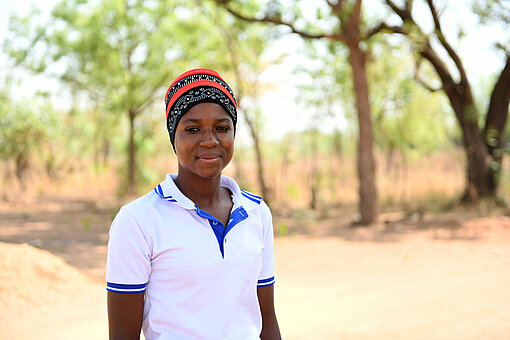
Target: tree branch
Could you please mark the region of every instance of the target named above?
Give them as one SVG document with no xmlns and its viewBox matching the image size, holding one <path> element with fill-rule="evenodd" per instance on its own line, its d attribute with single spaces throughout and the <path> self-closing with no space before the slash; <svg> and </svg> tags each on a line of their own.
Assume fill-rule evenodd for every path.
<svg viewBox="0 0 510 340">
<path fill-rule="evenodd" d="M 447 67 L 431 46 L 428 42 L 425 47 L 420 51 L 420 54 L 431 63 L 440 79 L 443 85 L 443 89 L 449 97 L 453 92 L 457 92 L 455 89 L 457 84 L 456 84 Z"/>
<path fill-rule="evenodd" d="M 344 3 L 343 0 L 338 0 L 335 5 L 331 0 L 327 0 L 327 2 L 330 7 L 335 13 L 339 13 L 342 11 Z"/>
<path fill-rule="evenodd" d="M 215 0 L 231 14 L 236 17 L 242 20 L 250 22 L 254 22 L 271 23 L 275 25 L 281 25 L 290 28 L 292 32 L 299 35 L 304 38 L 311 39 L 318 39 L 325 38 L 333 40 L 341 41 L 345 41 L 345 37 L 342 33 L 330 34 L 313 34 L 296 28 L 292 23 L 286 22 L 277 17 L 271 16 L 265 16 L 262 18 L 256 18 L 247 16 L 231 8 L 226 2 L 226 0 Z"/>
<path fill-rule="evenodd" d="M 237 105 L 239 106 L 242 101 L 244 97 L 244 88 L 241 75 L 239 69 L 239 59 L 236 53 L 239 47 L 235 46 L 234 48 L 234 39 L 232 35 L 229 31 L 225 29 L 222 24 L 218 22 L 217 17 L 214 17 L 215 21 L 221 36 L 222 36 L 227 46 L 227 49 L 230 56 L 230 63 L 234 72 L 236 80 L 236 95 Z"/>
<path fill-rule="evenodd" d="M 413 4 L 413 0 L 407 0 L 405 4 L 405 6 L 406 12 L 411 13 L 412 13 Z"/>
<path fill-rule="evenodd" d="M 438 13 L 432 0 L 427 0 L 428 5 L 434 22 L 436 35 L 448 54 L 454 62 L 460 74 L 461 78 L 461 82 L 469 84 L 465 70 L 459 57 L 448 42 L 447 42 L 442 30 L 440 22 Z"/>
<path fill-rule="evenodd" d="M 359 31 L 360 23 L 361 12 L 361 8 L 362 0 L 356 0 L 356 2 L 354 6 L 354 9 L 349 20 L 349 25 L 352 29 L 357 30 Z"/>
<path fill-rule="evenodd" d="M 423 46 L 419 48 L 419 53 L 431 63 L 440 78 L 443 85 L 442 89 L 446 92 L 448 96 L 453 95 L 454 89 L 456 84 L 447 67 L 431 46 L 429 39 L 427 38 L 423 42 Z M 470 86 L 466 74 L 459 57 L 447 42 L 442 33 L 438 14 L 433 4 L 432 0 L 427 0 L 434 22 L 435 28 L 436 28 L 435 32 L 442 45 L 447 51 L 450 57 L 456 65 L 462 79 L 460 79 L 464 89 L 470 93 Z M 412 0 L 406 0 L 406 9 L 401 9 L 391 0 L 385 0 L 389 7 L 400 16 L 404 23 L 409 23 L 414 24 L 421 34 L 425 37 L 420 28 L 415 23 L 410 11 L 412 4 Z M 393 28 L 395 33 L 409 34 L 410 33 L 406 31 L 401 27 Z M 429 85 L 424 87 L 432 89 Z"/>
<path fill-rule="evenodd" d="M 421 78 L 419 72 L 420 64 L 421 63 L 417 62 L 414 74 L 414 79 L 421 85 L 430 92 L 433 93 L 439 91 L 443 89 L 442 87 L 436 88 L 433 87 L 429 85 Z"/>
<path fill-rule="evenodd" d="M 400 8 L 391 0 L 386 0 L 387 5 L 404 21 L 409 19 L 410 17 L 410 12 L 407 11 Z"/>
<path fill-rule="evenodd" d="M 364 40 L 368 39 L 377 34 L 381 32 L 387 32 L 399 34 L 405 34 L 405 32 L 401 26 L 390 26 L 384 22 L 383 22 L 369 30 L 363 36 L 360 40 Z"/>
<path fill-rule="evenodd" d="M 155 96 L 156 91 L 164 85 L 168 80 L 170 76 L 170 72 L 169 71 L 162 74 L 154 85 L 148 93 L 147 97 L 146 98 L 143 102 L 138 105 L 134 105 L 132 108 L 136 113 L 137 114 L 144 111 L 147 107 L 151 105 L 158 97 Z"/>
</svg>

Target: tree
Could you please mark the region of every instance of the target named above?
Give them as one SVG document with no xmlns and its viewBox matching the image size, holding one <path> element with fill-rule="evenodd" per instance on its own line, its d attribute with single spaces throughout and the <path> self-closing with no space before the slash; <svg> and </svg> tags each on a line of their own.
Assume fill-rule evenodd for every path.
<svg viewBox="0 0 510 340">
<path fill-rule="evenodd" d="M 249 3 L 250 12 L 242 9 L 243 1 L 221 0 L 215 0 L 235 17 L 251 22 L 262 22 L 287 27 L 294 33 L 306 39 L 326 39 L 343 44 L 349 49 L 349 62 L 352 69 L 354 93 L 355 92 L 359 134 L 358 139 L 358 159 L 357 164 L 359 183 L 359 210 L 361 217 L 358 223 L 362 225 L 366 225 L 374 221 L 377 215 L 377 194 L 375 174 L 375 162 L 373 152 L 373 140 L 372 123 L 366 67 L 367 52 L 363 46 L 377 30 L 367 29 L 362 21 L 362 0 L 341 0 L 335 1 L 325 0 L 326 15 L 323 8 L 317 9 L 317 21 L 326 18 L 327 24 L 331 29 L 326 34 L 320 25 L 307 22 L 303 23 L 303 14 L 298 1 L 292 9 L 284 11 L 279 1 L 269 1 L 261 16 L 253 15 L 254 6 Z"/>
<path fill-rule="evenodd" d="M 14 162 L 15 171 L 16 177 L 21 188 L 24 189 L 26 184 L 26 175 L 30 167 L 31 160 L 36 152 L 40 152 L 42 148 L 52 135 L 52 132 L 56 130 L 58 122 L 51 107 L 46 103 L 41 101 L 36 98 L 25 102 L 11 100 L 11 96 L 8 89 L 5 88 L 0 91 L 0 159 Z M 26 105 L 29 101 L 30 105 Z"/>
<path fill-rule="evenodd" d="M 179 21 L 174 12 L 179 5 L 177 1 L 107 0 L 92 3 L 80 0 L 58 2 L 47 22 L 36 26 L 37 12 L 23 18 L 12 18 L 10 28 L 11 37 L 7 45 L 7 51 L 17 65 L 38 73 L 43 73 L 56 77 L 74 91 L 85 94 L 89 101 L 94 101 L 94 107 L 115 116 L 124 115 L 128 122 L 127 173 L 127 191 L 133 191 L 136 183 L 136 126 L 140 115 L 153 103 L 163 86 L 167 84 L 187 60 L 184 60 L 184 51 L 192 50 L 186 38 L 188 31 L 193 26 Z M 97 123 L 116 122 L 117 119 L 103 119 Z M 109 126 L 111 133 L 116 130 L 115 126 Z"/>
<path fill-rule="evenodd" d="M 400 170 L 403 177 L 406 173 L 406 164 L 410 156 L 424 154 L 448 145 L 446 113 L 443 97 L 440 93 L 430 93 L 414 81 L 413 76 L 414 57 L 400 45 L 388 39 L 374 37 L 367 45 L 371 55 L 367 73 L 370 89 L 370 99 L 373 116 L 374 142 L 387 155 L 386 168 L 387 177 L 392 168 Z M 300 87 L 300 98 L 308 106 L 321 114 L 311 115 L 310 124 L 315 127 L 323 121 L 326 116 L 345 117 L 349 127 L 355 120 L 351 75 L 344 46 L 324 40 L 319 41 L 307 42 L 305 52 L 309 59 L 321 61 L 301 68 L 299 73 L 308 75 L 306 85 Z M 401 155 L 401 166 L 397 166 L 394 160 L 397 153 Z"/>
<path fill-rule="evenodd" d="M 391 156 L 394 151 L 399 151 L 405 159 L 413 154 L 420 155 L 449 146 L 449 138 L 448 134 L 451 124 L 447 124 L 448 109 L 444 96 L 436 92 L 429 92 L 414 80 L 414 57 L 405 51 L 401 44 L 391 43 L 384 41 L 371 51 L 375 60 L 370 64 L 368 70 L 371 87 L 371 101 L 374 114 L 375 138 L 376 144 L 389 154 L 387 165 L 391 165 Z M 427 75 L 433 72 L 428 70 Z"/>
<path fill-rule="evenodd" d="M 228 22 L 230 18 L 226 18 L 222 15 L 218 13 L 217 22 L 217 27 L 223 40 L 223 45 L 226 52 L 227 66 L 233 73 L 235 77 L 236 91 L 239 111 L 243 113 L 244 120 L 247 124 L 252 139 L 256 157 L 257 165 L 257 175 L 259 187 L 262 195 L 267 203 L 270 204 L 272 198 L 265 180 L 263 153 L 261 145 L 260 128 L 260 119 L 261 113 L 258 107 L 258 100 L 263 91 L 262 89 L 263 85 L 260 80 L 260 75 L 268 65 L 262 60 L 262 56 L 268 45 L 266 39 L 266 29 L 255 26 L 250 26 L 236 20 L 232 22 Z"/>
<path fill-rule="evenodd" d="M 463 197 L 463 201 L 474 202 L 480 198 L 497 196 L 498 182 L 503 154 L 503 142 L 510 98 L 510 52 L 506 51 L 506 62 L 499 75 L 492 91 L 489 107 L 486 116 L 484 129 L 479 126 L 480 114 L 477 109 L 469 80 L 461 58 L 448 41 L 443 31 L 440 14 L 432 0 L 425 0 L 434 24 L 434 31 L 429 35 L 418 25 L 413 16 L 413 0 L 405 0 L 403 6 L 398 6 L 394 1 L 385 0 L 390 9 L 400 17 L 402 23 L 398 26 L 389 26 L 383 22 L 378 29 L 405 35 L 409 38 L 412 47 L 415 52 L 418 64 L 424 59 L 428 61 L 438 76 L 441 86 L 434 87 L 418 78 L 421 83 L 431 91 L 441 91 L 447 96 L 461 130 L 467 159 L 466 176 L 466 187 Z M 447 57 L 442 57 L 433 41 L 433 38 L 446 51 Z M 449 61 L 454 65 L 454 72 L 447 66 Z M 497 2 L 489 1 L 496 7 Z"/>
<path fill-rule="evenodd" d="M 341 114 L 349 124 L 356 120 L 354 97 L 352 86 L 352 74 L 348 59 L 348 52 L 344 45 L 327 40 L 306 40 L 303 53 L 311 60 L 320 60 L 321 62 L 316 65 L 299 66 L 296 70 L 299 75 L 306 75 L 307 80 L 301 85 L 297 85 L 300 95 L 297 101 L 307 106 L 311 111 L 308 115 L 308 123 L 310 127 L 301 135 L 302 141 L 307 143 L 302 147 L 307 150 L 306 155 L 310 163 L 310 172 L 308 180 L 310 196 L 309 207 L 314 210 L 318 208 L 322 189 L 321 185 L 324 171 L 319 164 L 321 160 L 319 156 L 321 144 L 329 137 L 320 133 L 320 128 L 324 128 L 333 119 L 339 119 Z M 338 157 L 342 157 L 341 138 L 338 127 L 335 131 L 331 149 L 331 153 Z M 333 183 L 335 178 L 339 176 L 339 168 L 329 176 Z M 335 202 L 328 202 L 334 205 Z"/>
</svg>

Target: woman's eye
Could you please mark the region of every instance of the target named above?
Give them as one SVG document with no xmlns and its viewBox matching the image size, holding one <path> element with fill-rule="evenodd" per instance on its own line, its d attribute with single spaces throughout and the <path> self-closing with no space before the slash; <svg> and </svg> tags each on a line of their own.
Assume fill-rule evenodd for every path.
<svg viewBox="0 0 510 340">
<path fill-rule="evenodd" d="M 189 127 L 184 130 L 187 132 L 198 132 L 199 130 L 199 128 L 195 127 Z"/>
<path fill-rule="evenodd" d="M 217 130 L 222 132 L 226 132 L 230 130 L 230 127 L 226 126 L 221 126 L 217 127 Z"/>
</svg>

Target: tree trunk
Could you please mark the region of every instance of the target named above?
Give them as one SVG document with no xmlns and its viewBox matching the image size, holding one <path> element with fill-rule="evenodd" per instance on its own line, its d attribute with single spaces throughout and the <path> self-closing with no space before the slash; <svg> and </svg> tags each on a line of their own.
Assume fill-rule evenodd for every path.
<svg viewBox="0 0 510 340">
<path fill-rule="evenodd" d="M 249 128 L 252 139 L 254 144 L 254 148 L 256 153 L 257 165 L 257 176 L 259 184 L 260 190 L 265 202 L 269 205 L 271 199 L 268 188 L 267 188 L 265 180 L 264 171 L 263 158 L 258 134 L 254 122 L 247 116 L 246 111 L 244 116 Z"/>
<path fill-rule="evenodd" d="M 26 172 L 29 166 L 28 158 L 25 153 L 20 153 L 16 156 L 15 163 L 15 171 L 18 182 L 21 188 L 24 189 L 26 188 L 26 183 L 25 179 L 26 175 Z"/>
<path fill-rule="evenodd" d="M 238 159 L 240 158 L 234 156 L 232 159 L 232 162 L 234 166 L 234 175 L 237 183 L 238 183 L 241 188 L 246 187 L 246 177 L 243 170 L 242 166 L 242 162 Z"/>
<path fill-rule="evenodd" d="M 373 136 L 370 105 L 369 100 L 368 85 L 365 64 L 365 54 L 360 48 L 358 43 L 352 43 L 348 45 L 350 53 L 349 58 L 353 73 L 354 88 L 356 96 L 356 103 L 358 114 L 359 133 L 358 148 L 358 160 L 357 164 L 358 168 L 359 186 L 359 210 L 361 217 L 359 224 L 363 225 L 367 225 L 373 222 L 376 218 L 378 209 L 377 204 L 378 198 L 375 180 L 375 162 L 373 152 Z"/>
<path fill-rule="evenodd" d="M 310 147 L 311 155 L 310 188 L 310 196 L 311 196 L 309 205 L 310 209 L 315 210 L 317 209 L 318 205 L 319 186 L 320 186 L 318 166 L 318 140 L 317 142 L 318 136 L 318 132 L 317 128 L 313 128 L 311 132 L 311 149 Z"/>
<path fill-rule="evenodd" d="M 135 111 L 131 108 L 128 112 L 129 122 L 129 133 L 128 156 L 128 168 L 127 185 L 127 189 L 128 193 L 134 193 L 136 190 L 136 176 L 135 178 L 136 166 L 135 160 L 136 152 L 136 147 L 134 137 L 134 122 L 136 115 Z"/>
<path fill-rule="evenodd" d="M 490 100 L 484 132 L 485 141 L 488 147 L 488 150 L 492 158 L 492 165 L 490 169 L 488 189 L 491 196 L 498 196 L 499 181 L 502 165 L 502 161 L 504 150 L 504 134 L 508 115 L 510 99 L 510 56 L 508 56 L 506 63 L 494 87 Z"/>
<path fill-rule="evenodd" d="M 343 145 L 342 136 L 337 127 L 334 132 L 334 136 L 333 145 L 334 154 L 339 158 L 342 159 L 343 155 Z"/>
<path fill-rule="evenodd" d="M 464 87 L 459 83 L 454 86 L 447 86 L 445 90 L 454 111 L 462 132 L 463 142 L 467 160 L 466 175 L 466 185 L 462 201 L 470 203 L 476 202 L 480 198 L 490 196 L 489 186 L 490 168 L 490 157 L 482 133 L 478 124 L 476 109 L 471 94 L 470 88 Z"/>
<path fill-rule="evenodd" d="M 490 196 L 489 184 L 490 172 L 490 156 L 480 128 L 478 124 L 478 114 L 474 102 L 470 85 L 466 77 L 458 83 L 455 82 L 449 72 L 446 66 L 432 48 L 430 44 L 427 44 L 420 54 L 431 63 L 442 82 L 442 88 L 448 98 L 453 109 L 462 132 L 464 147 L 466 154 L 467 163 L 466 172 L 466 186 L 462 200 L 466 202 L 474 202 L 481 198 Z"/>
<path fill-rule="evenodd" d="M 394 32 L 408 35 L 418 48 L 421 56 L 430 62 L 441 80 L 442 86 L 441 90 L 445 92 L 454 111 L 462 132 L 467 161 L 466 174 L 466 186 L 462 201 L 474 202 L 483 197 L 490 197 L 494 198 L 497 194 L 498 182 L 502 154 L 501 149 L 506 120 L 508 115 L 508 106 L 510 99 L 510 57 L 507 56 L 507 62 L 493 90 L 485 128 L 483 133 L 478 123 L 478 115 L 467 76 L 459 56 L 447 41 L 442 31 L 439 14 L 432 0 L 426 0 L 435 26 L 434 35 L 447 53 L 450 61 L 454 63 L 460 77 L 460 81 L 455 81 L 446 65 L 432 47 L 429 36 L 423 33 L 412 17 L 412 1 L 405 1 L 405 8 L 399 8 L 393 1 L 385 0 L 389 7 L 402 19 L 403 23 L 401 27 L 388 27 Z"/>
<path fill-rule="evenodd" d="M 280 174 L 279 179 L 276 184 L 277 190 L 277 195 L 274 197 L 277 201 L 277 210 L 281 213 L 283 209 L 289 208 L 288 207 L 285 193 L 284 188 L 286 188 L 288 184 L 288 167 L 291 161 L 289 157 L 290 154 L 292 141 L 287 140 L 283 140 L 283 145 L 282 143 L 283 148 L 281 154 L 282 155 L 280 163 Z"/>
<path fill-rule="evenodd" d="M 467 117 L 464 121 L 460 121 L 461 128 L 463 133 L 463 138 L 467 159 L 467 182 L 464 194 L 462 200 L 469 203 L 475 202 L 480 198 L 491 196 L 489 188 L 490 170 L 490 157 L 480 129 L 476 120 L 472 120 Z M 474 110 L 474 105 L 464 105 L 464 111 Z"/>
<path fill-rule="evenodd" d="M 107 166 L 109 162 L 109 157 L 110 153 L 111 143 L 109 138 L 104 138 L 103 142 L 102 155 L 102 162 L 104 166 Z"/>
</svg>

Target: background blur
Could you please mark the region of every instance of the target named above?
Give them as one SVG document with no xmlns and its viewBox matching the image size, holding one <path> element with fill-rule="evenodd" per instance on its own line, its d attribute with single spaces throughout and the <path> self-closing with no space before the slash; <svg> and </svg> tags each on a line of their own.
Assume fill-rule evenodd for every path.
<svg viewBox="0 0 510 340">
<path fill-rule="evenodd" d="M 507 204 L 510 197 L 510 143 L 508 118 L 510 95 L 510 1 L 482 0 L 382 0 L 364 1 L 192 0 L 95 0 L 43 1 L 0 1 L 0 337 L 23 339 L 105 339 L 106 333 L 104 270 L 109 225 L 121 205 L 147 192 L 178 168 L 165 126 L 164 93 L 174 78 L 190 68 L 207 67 L 218 71 L 236 92 L 240 117 L 236 137 L 236 154 L 224 173 L 236 179 L 241 187 L 263 197 L 273 210 L 277 265 L 276 306 L 284 339 L 508 339 L 510 335 L 510 246 L 510 211 Z"/>
</svg>

